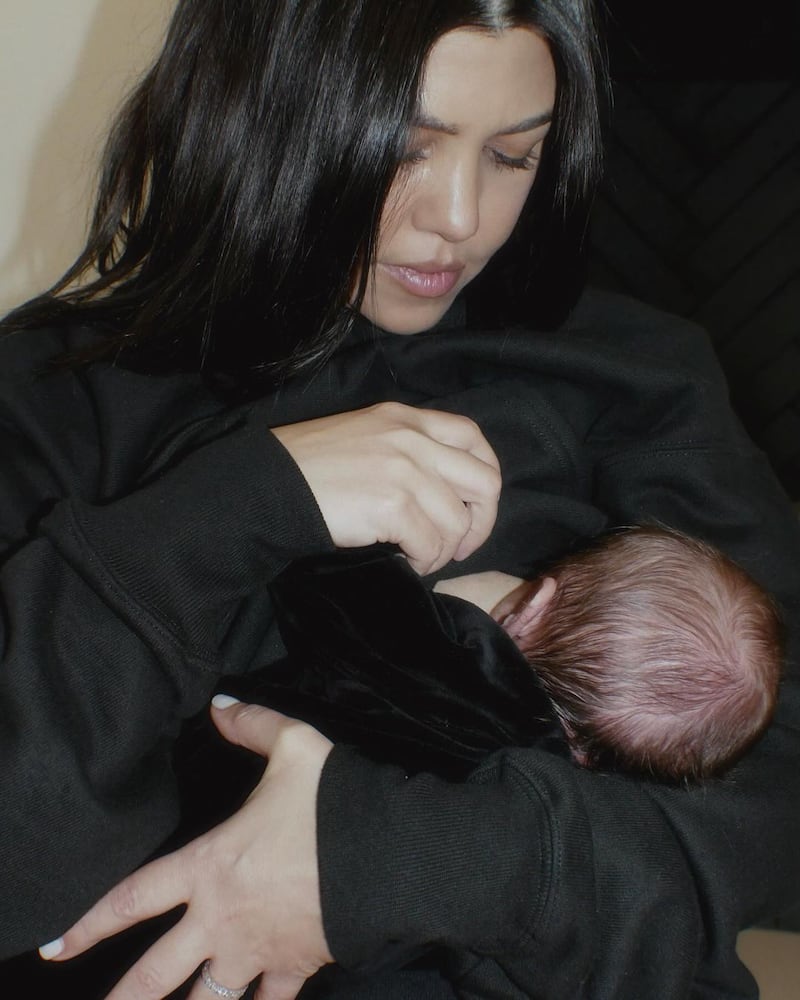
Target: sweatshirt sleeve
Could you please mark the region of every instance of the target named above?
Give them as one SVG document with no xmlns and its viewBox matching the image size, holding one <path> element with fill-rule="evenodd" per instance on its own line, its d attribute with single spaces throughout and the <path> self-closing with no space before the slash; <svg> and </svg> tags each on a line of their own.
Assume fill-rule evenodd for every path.
<svg viewBox="0 0 800 1000">
<path fill-rule="evenodd" d="M 594 503 L 619 525 L 653 518 L 703 537 L 728 552 L 771 591 L 782 605 L 790 640 L 787 670 L 775 722 L 762 742 L 725 778 L 690 788 L 673 788 L 581 769 L 542 750 L 513 749 L 494 754 L 461 786 L 423 775 L 408 778 L 399 770 L 363 761 L 354 750 L 336 747 L 324 771 L 320 792 L 320 859 L 325 926 L 332 952 L 343 965 L 361 970 L 424 945 L 444 945 L 456 953 L 451 972 L 463 997 L 642 1000 L 711 1000 L 720 996 L 756 998 L 758 989 L 735 955 L 735 938 L 741 928 L 779 914 L 800 899 L 800 677 L 800 529 L 794 510 L 729 410 L 725 385 L 709 347 L 695 329 L 674 329 L 661 358 L 643 359 L 646 344 L 623 343 L 621 366 L 641 366 L 634 390 L 612 392 L 617 400 L 598 421 L 587 444 L 595 454 Z"/>
<path fill-rule="evenodd" d="M 159 845 L 177 822 L 177 800 L 168 757 L 181 720 L 203 708 L 220 674 L 245 671 L 268 629 L 271 612 L 265 586 L 293 557 L 332 546 L 312 494 L 288 454 L 269 431 L 263 405 L 227 412 L 188 378 L 152 379 L 113 369 L 30 378 L 30 369 L 54 347 L 52 338 L 34 332 L 10 336 L 0 344 L 4 375 L 0 392 L 0 790 L 4 816 L 0 832 L 0 956 L 12 955 L 47 941 L 67 928 L 90 904 Z"/>
</svg>

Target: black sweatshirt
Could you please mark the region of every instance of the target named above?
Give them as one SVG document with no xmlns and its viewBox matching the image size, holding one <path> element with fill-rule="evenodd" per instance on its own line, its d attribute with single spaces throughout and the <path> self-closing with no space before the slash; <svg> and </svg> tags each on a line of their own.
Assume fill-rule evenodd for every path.
<svg viewBox="0 0 800 1000">
<path fill-rule="evenodd" d="M 767 737 L 727 779 L 687 791 L 586 772 L 544 749 L 497 751 L 464 782 L 453 783 L 375 763 L 342 745 L 332 751 L 319 793 L 319 850 L 325 927 L 332 952 L 344 966 L 366 968 L 438 943 L 447 947 L 448 969 L 463 997 L 719 998 L 757 996 L 733 949 L 737 930 L 800 899 L 800 699 L 797 658 L 800 617 L 800 533 L 793 510 L 728 408 L 726 387 L 702 332 L 684 322 L 614 296 L 587 295 L 562 330 L 551 333 L 439 329 L 409 338 L 372 332 L 364 322 L 321 374 L 243 407 L 224 407 L 193 376 L 147 377 L 104 365 L 34 380 L 30 372 L 50 356 L 92 337 L 83 330 L 16 333 L 0 342 L 2 467 L 0 754 L 4 822 L 0 839 L 0 945 L 7 956 L 59 935 L 95 898 L 154 850 L 176 823 L 176 794 L 168 758 L 180 721 L 203 707 L 221 675 L 248 673 L 282 656 L 266 586 L 290 560 L 333 548 L 307 484 L 268 428 L 390 398 L 451 409 L 476 418 L 500 457 L 505 485 L 493 538 L 456 571 L 499 569 L 522 576 L 537 562 L 611 525 L 657 520 L 705 538 L 730 554 L 782 601 L 790 633 L 790 663 L 775 723 Z"/>
</svg>

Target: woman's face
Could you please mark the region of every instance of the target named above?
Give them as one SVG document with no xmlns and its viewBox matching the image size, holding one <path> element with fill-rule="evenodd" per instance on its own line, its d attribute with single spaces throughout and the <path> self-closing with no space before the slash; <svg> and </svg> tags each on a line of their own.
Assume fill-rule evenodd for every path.
<svg viewBox="0 0 800 1000">
<path fill-rule="evenodd" d="M 370 275 L 361 313 L 379 326 L 394 333 L 413 334 L 432 327 L 444 315 L 458 293 L 475 277 L 510 236 L 533 183 L 542 143 L 548 130 L 555 98 L 555 70 L 547 44 L 532 31 L 516 28 L 497 34 L 460 28 L 445 35 L 434 45 L 426 64 L 419 114 L 409 139 L 406 158 L 389 193 L 381 224 L 374 271 Z"/>
</svg>

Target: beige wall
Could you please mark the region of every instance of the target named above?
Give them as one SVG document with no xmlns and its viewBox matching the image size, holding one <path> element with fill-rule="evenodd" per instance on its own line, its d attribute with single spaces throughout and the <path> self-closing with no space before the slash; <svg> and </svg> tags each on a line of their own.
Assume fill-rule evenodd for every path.
<svg viewBox="0 0 800 1000">
<path fill-rule="evenodd" d="M 52 283 L 71 262 L 82 245 L 99 149 L 110 117 L 128 86 L 145 69 L 161 38 L 174 0 L 0 0 L 0 241 L 0 313 Z"/>
<path fill-rule="evenodd" d="M 738 943 L 738 952 L 743 961 L 751 971 L 759 984 L 760 1000 L 796 1000 L 800 995 L 800 934 L 755 929 L 747 931 L 740 935 Z"/>
</svg>

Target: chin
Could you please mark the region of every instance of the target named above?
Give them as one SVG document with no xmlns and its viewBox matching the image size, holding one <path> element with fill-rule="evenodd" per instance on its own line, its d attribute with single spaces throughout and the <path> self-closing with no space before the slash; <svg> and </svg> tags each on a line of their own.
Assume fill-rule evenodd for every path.
<svg viewBox="0 0 800 1000">
<path fill-rule="evenodd" d="M 422 302 L 393 307 L 389 306 L 375 309 L 367 307 L 365 303 L 361 310 L 363 316 L 388 333 L 403 335 L 411 335 L 424 332 L 435 326 L 443 318 L 457 296 L 453 295 L 444 300 Z"/>
</svg>

